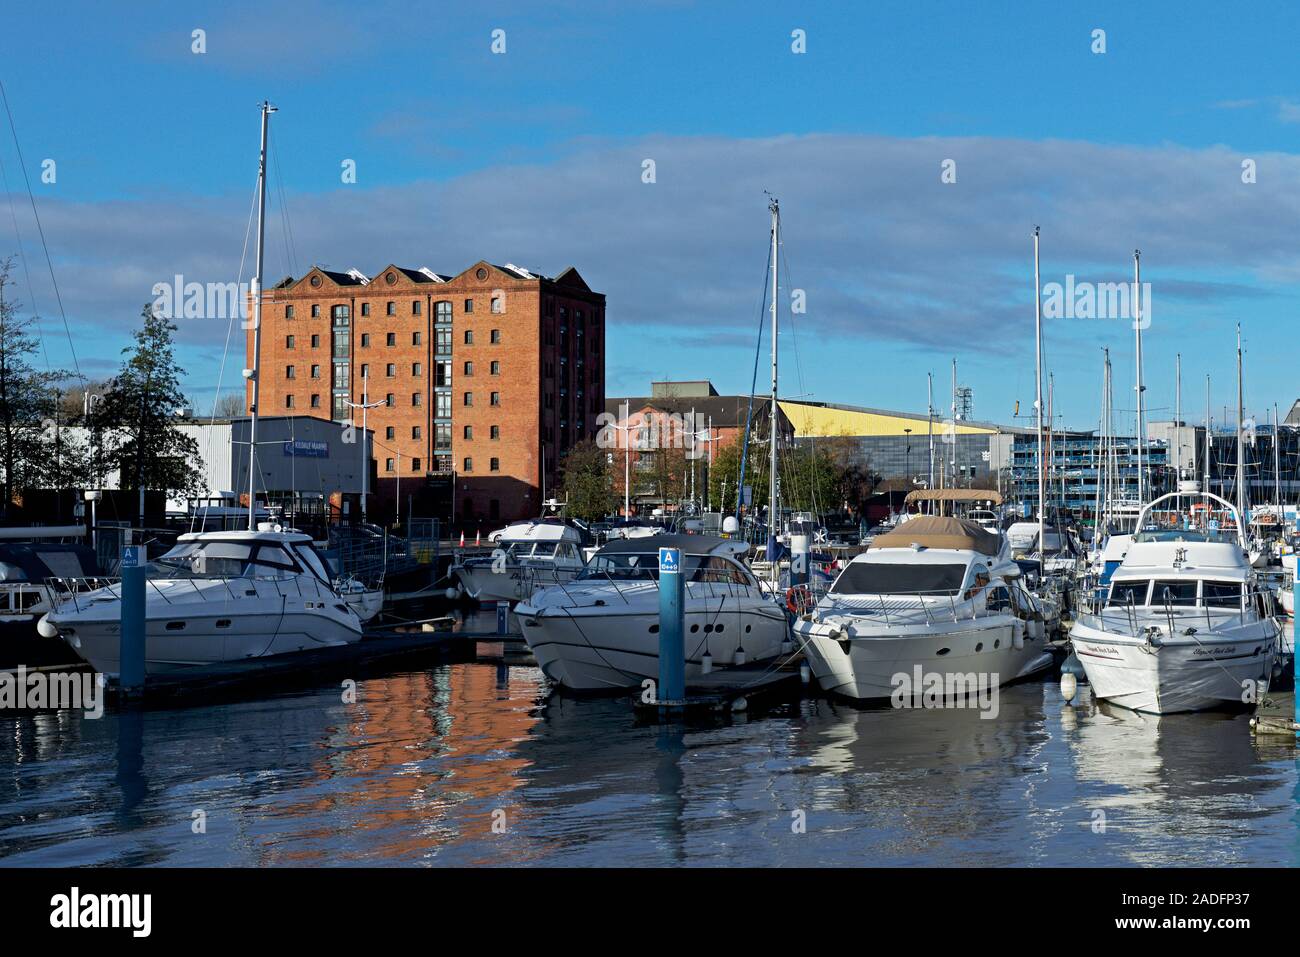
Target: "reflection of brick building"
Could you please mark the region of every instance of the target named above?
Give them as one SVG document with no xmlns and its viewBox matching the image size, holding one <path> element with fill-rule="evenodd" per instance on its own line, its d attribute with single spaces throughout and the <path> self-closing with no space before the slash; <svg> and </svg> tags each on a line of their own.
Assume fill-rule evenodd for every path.
<svg viewBox="0 0 1300 957">
<path fill-rule="evenodd" d="M 367 415 L 374 434 L 375 492 L 392 495 L 400 474 L 403 498 L 434 475 L 454 476 L 455 520 L 469 524 L 540 515 L 542 491 L 555 488 L 559 460 L 572 444 L 595 435 L 597 415 L 604 409 L 605 302 L 572 267 L 551 279 L 511 265 L 498 266 L 482 261 L 454 276 L 390 265 L 370 278 L 354 270 L 342 273 L 315 267 L 298 280 L 286 279 L 266 292 L 263 311 L 261 413 L 306 414 L 342 422 L 361 415 L 346 403 L 382 402 Z"/>
</svg>

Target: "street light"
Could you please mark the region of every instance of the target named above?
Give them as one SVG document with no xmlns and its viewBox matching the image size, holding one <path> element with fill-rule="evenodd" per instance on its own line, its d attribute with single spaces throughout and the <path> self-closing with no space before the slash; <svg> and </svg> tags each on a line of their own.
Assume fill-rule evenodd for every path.
<svg viewBox="0 0 1300 957">
<path fill-rule="evenodd" d="M 386 404 L 386 402 L 356 403 L 344 399 L 344 404 L 353 409 L 360 408 L 363 414 L 361 444 L 362 474 L 361 509 L 362 523 L 367 524 L 367 508 L 366 499 L 368 488 L 368 482 L 369 462 L 366 455 L 365 435 L 367 430 L 368 410 Z M 368 369 L 362 378 L 363 386 L 362 396 L 363 400 L 368 398 Z"/>
<path fill-rule="evenodd" d="M 621 426 L 614 424 L 609 427 L 627 434 L 624 440 L 625 454 L 625 488 L 624 519 L 630 519 L 630 431 L 632 427 L 630 423 L 629 405 L 624 403 L 623 408 L 624 412 L 623 419 L 626 424 Z"/>
</svg>

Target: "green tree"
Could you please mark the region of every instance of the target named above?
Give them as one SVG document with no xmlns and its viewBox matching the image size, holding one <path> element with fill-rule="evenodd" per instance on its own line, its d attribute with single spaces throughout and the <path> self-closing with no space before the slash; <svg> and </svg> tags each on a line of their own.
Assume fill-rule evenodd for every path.
<svg viewBox="0 0 1300 957">
<path fill-rule="evenodd" d="M 122 349 L 124 358 L 118 375 L 111 381 L 102 403 L 102 419 L 111 425 L 111 435 L 106 438 L 106 457 L 113 457 L 121 466 L 121 486 L 125 489 L 149 489 L 193 496 L 206 492 L 202 478 L 192 462 L 199 456 L 196 442 L 176 428 L 175 413 L 186 405 L 179 381 L 184 371 L 175 362 L 173 346 L 174 324 L 147 305 L 142 312 L 143 325 L 133 333 L 135 344 Z"/>
<path fill-rule="evenodd" d="M 38 340 L 31 330 L 36 317 L 19 317 L 20 304 L 10 296 L 12 258 L 0 261 L 0 466 L 3 470 L 2 488 L 4 508 L 8 506 L 22 489 L 63 484 L 64 475 L 59 467 L 59 451 L 56 447 L 54 421 L 57 408 L 56 384 L 68 373 L 54 370 L 39 372 L 29 361 L 38 349 Z"/>
<path fill-rule="evenodd" d="M 743 448 L 743 436 L 717 451 L 709 474 L 710 488 L 710 499 L 724 513 L 735 514 Z M 751 440 L 745 467 L 745 485 L 753 488 L 749 512 L 755 508 L 762 509 L 768 501 L 769 455 L 767 442 Z"/>
<path fill-rule="evenodd" d="M 618 504 L 606 451 L 601 449 L 593 441 L 584 441 L 576 445 L 567 452 L 561 463 L 561 483 L 567 504 L 568 513 L 575 518 L 590 521 L 602 518 L 614 511 Z"/>
</svg>

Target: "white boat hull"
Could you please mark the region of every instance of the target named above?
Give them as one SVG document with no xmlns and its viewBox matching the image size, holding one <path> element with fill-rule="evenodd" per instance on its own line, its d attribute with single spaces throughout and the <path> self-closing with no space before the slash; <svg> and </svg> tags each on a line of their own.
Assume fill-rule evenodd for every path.
<svg viewBox="0 0 1300 957">
<path fill-rule="evenodd" d="M 924 676 L 941 675 L 946 686 L 968 686 L 969 675 L 986 682 L 986 687 L 997 687 L 1049 668 L 1052 662 L 1043 640 L 1026 636 L 1016 648 L 1015 631 L 1024 627 L 1010 618 L 1000 618 L 954 622 L 947 631 L 930 630 L 889 632 L 882 630 L 845 637 L 842 629 L 824 622 L 796 622 L 796 637 L 806 641 L 805 651 L 812 671 L 823 690 L 861 701 L 886 701 L 900 688 L 901 675 L 911 682 L 918 666 Z"/>
<path fill-rule="evenodd" d="M 1158 648 L 1132 636 L 1107 633 L 1081 619 L 1071 631 L 1071 642 L 1096 697 L 1135 711 L 1163 714 L 1252 705 L 1262 686 L 1256 683 L 1270 680 L 1277 644 L 1277 629 L 1268 621 L 1254 621 L 1223 636 L 1204 632 L 1191 641 L 1178 635 L 1171 641 L 1166 633 Z"/>
<path fill-rule="evenodd" d="M 481 602 L 503 601 L 516 602 L 527 598 L 537 589 L 571 581 L 580 573 L 582 567 L 538 566 L 508 566 L 497 573 L 489 564 L 460 565 L 452 570 L 462 589 L 469 597 Z"/>
<path fill-rule="evenodd" d="M 573 691 L 603 691 L 638 687 L 646 678 L 657 680 L 659 671 L 658 610 L 617 610 L 607 607 L 531 609 L 525 606 L 516 609 L 525 640 L 548 678 Z M 771 602 L 736 611 L 734 606 L 719 612 L 717 603 L 685 611 L 686 677 L 701 675 L 703 656 L 708 652 L 716 669 L 733 664 L 737 650 L 743 647 L 747 662 L 777 657 L 789 633 L 784 611 Z"/>
</svg>

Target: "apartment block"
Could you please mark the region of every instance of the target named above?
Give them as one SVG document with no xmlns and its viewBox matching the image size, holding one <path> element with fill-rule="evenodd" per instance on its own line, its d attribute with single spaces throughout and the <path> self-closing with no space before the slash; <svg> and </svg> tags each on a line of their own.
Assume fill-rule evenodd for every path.
<svg viewBox="0 0 1300 957">
<path fill-rule="evenodd" d="M 354 269 L 343 273 L 316 266 L 299 279 L 288 278 L 266 291 L 262 307 L 261 414 L 304 414 L 360 426 L 363 418 L 373 433 L 375 493 L 405 497 L 436 479 L 452 480 L 451 509 L 458 527 L 537 516 L 556 485 L 560 459 L 575 443 L 595 437 L 598 415 L 604 409 L 605 296 L 592 290 L 572 266 L 553 278 L 508 263 L 503 266 L 481 261 L 454 275 L 391 264 L 370 276 Z M 247 350 L 251 358 L 253 333 L 248 331 Z"/>
</svg>

